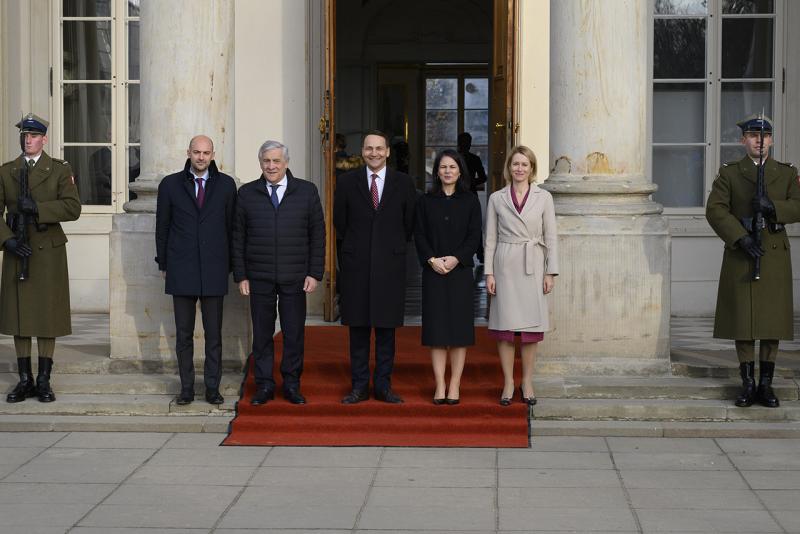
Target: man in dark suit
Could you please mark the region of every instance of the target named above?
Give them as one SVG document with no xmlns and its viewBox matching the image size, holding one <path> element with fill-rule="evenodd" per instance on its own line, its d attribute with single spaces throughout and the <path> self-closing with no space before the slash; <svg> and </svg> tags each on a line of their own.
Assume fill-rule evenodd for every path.
<svg viewBox="0 0 800 534">
<path fill-rule="evenodd" d="M 354 404 L 368 399 L 369 387 L 369 358 L 371 330 L 375 329 L 375 364 L 373 383 L 375 398 L 390 403 L 402 403 L 402 398 L 391 389 L 391 379 L 395 350 L 395 328 L 403 325 L 404 313 L 406 266 L 406 251 L 413 232 L 414 212 L 416 193 L 412 179 L 408 175 L 386 168 L 386 162 L 390 152 L 386 135 L 378 131 L 369 131 L 363 140 L 362 154 L 367 166 L 349 172 L 338 178 L 335 194 L 333 214 L 337 237 L 342 243 L 339 255 L 341 273 L 338 281 L 341 294 L 341 323 L 349 326 L 352 391 L 341 401 L 346 404 Z"/>
<path fill-rule="evenodd" d="M 274 398 L 275 382 L 273 378 L 274 348 L 273 339 L 277 305 L 283 337 L 283 352 L 281 364 L 284 397 L 293 404 L 305 404 L 306 400 L 299 390 L 304 358 L 304 329 L 306 314 L 306 294 L 314 291 L 323 276 L 325 252 L 325 225 L 319 194 L 314 183 L 293 177 L 288 168 L 289 154 L 286 146 L 276 141 L 267 141 L 260 147 L 258 156 L 263 176 L 241 187 L 238 197 L 233 243 L 233 262 L 234 278 L 242 295 L 249 296 L 253 329 L 253 351 L 256 391 L 251 400 L 251 405 L 262 405 Z"/>
<path fill-rule="evenodd" d="M 176 331 L 176 349 L 182 390 L 175 401 L 180 405 L 190 404 L 194 399 L 193 339 L 197 301 L 200 301 L 205 341 L 205 362 L 204 367 L 205 399 L 212 404 L 222 404 L 224 400 L 219 391 L 221 376 L 223 297 L 227 293 L 230 268 L 230 240 L 235 212 L 236 184 L 232 177 L 219 172 L 214 161 L 213 140 L 200 134 L 191 140 L 187 152 L 188 158 L 183 171 L 165 177 L 159 185 L 157 198 L 156 231 L 157 262 L 162 275 L 166 279 L 165 292 L 173 296 Z"/>
</svg>

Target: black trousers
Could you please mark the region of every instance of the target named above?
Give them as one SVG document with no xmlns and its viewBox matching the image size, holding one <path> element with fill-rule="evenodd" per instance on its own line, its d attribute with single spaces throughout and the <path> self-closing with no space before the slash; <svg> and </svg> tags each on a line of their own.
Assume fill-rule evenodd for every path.
<svg viewBox="0 0 800 534">
<path fill-rule="evenodd" d="M 260 285 L 257 293 L 251 291 L 250 300 L 253 329 L 253 351 L 256 385 L 261 388 L 275 388 L 275 382 L 273 376 L 274 354 L 274 336 L 276 316 L 276 303 L 280 316 L 280 323 L 283 336 L 283 351 L 280 368 L 284 390 L 291 388 L 299 388 L 301 374 L 303 369 L 304 351 L 304 327 L 306 315 L 306 295 L 303 289 L 303 282 L 292 284 L 269 284 L 265 287 Z"/>
<path fill-rule="evenodd" d="M 350 355 L 352 382 L 352 390 L 367 391 L 369 386 L 369 378 L 370 374 L 369 365 L 371 327 L 364 327 L 350 326 L 349 330 L 350 342 Z M 375 327 L 375 365 L 373 377 L 373 386 L 375 391 L 382 392 L 391 387 L 391 376 L 395 353 L 395 328 L 381 328 Z"/>
<path fill-rule="evenodd" d="M 206 389 L 218 389 L 221 381 L 221 363 L 222 355 L 221 348 L 222 342 L 223 296 L 173 296 L 174 311 L 176 328 L 176 351 L 182 388 L 193 388 L 195 380 L 193 340 L 196 312 L 196 301 L 200 300 L 201 311 L 205 343 L 204 381 Z"/>
</svg>

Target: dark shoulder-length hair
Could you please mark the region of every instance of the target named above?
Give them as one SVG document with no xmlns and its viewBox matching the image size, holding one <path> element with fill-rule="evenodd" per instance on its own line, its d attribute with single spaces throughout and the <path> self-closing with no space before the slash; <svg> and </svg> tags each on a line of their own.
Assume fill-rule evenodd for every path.
<svg viewBox="0 0 800 534">
<path fill-rule="evenodd" d="M 456 150 L 447 148 L 438 153 L 434 161 L 432 169 L 432 182 L 431 193 L 437 194 L 442 192 L 442 183 L 438 173 L 439 166 L 443 157 L 450 157 L 455 161 L 459 169 L 460 174 L 456 184 L 456 192 L 470 192 L 468 169 L 466 164 L 462 156 Z"/>
</svg>

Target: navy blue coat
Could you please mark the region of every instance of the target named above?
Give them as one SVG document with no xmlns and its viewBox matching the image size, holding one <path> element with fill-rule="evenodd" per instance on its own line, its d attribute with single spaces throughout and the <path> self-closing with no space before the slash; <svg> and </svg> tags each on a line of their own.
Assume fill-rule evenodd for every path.
<svg viewBox="0 0 800 534">
<path fill-rule="evenodd" d="M 413 234 L 416 192 L 412 179 L 408 175 L 387 168 L 385 185 L 378 209 L 373 209 L 365 166 L 337 177 L 333 213 L 333 221 L 341 247 L 339 251 L 340 271 L 338 285 L 340 289 L 341 321 L 343 325 L 389 328 L 402 326 L 404 317 L 407 248 Z"/>
<path fill-rule="evenodd" d="M 324 273 L 325 247 L 325 222 L 317 187 L 311 182 L 293 177 L 287 169 L 287 189 L 277 210 L 272 205 L 267 188 L 266 180 L 263 176 L 242 186 L 239 190 L 232 250 L 234 279 L 237 283 L 247 279 L 250 283 L 250 290 L 255 293 L 266 291 L 274 284 L 290 285 L 303 282 L 307 275 L 321 281 Z"/>
<path fill-rule="evenodd" d="M 194 178 L 190 171 L 190 163 L 188 159 L 184 170 L 166 177 L 159 183 L 156 216 L 156 235 L 157 261 L 160 271 L 166 271 L 165 293 L 179 296 L 222 296 L 228 292 L 228 278 L 231 270 L 230 255 L 230 246 L 235 214 L 236 184 L 232 177 L 219 172 L 213 160 L 209 168 L 209 176 L 206 182 L 205 202 L 201 210 L 196 203 Z"/>
</svg>

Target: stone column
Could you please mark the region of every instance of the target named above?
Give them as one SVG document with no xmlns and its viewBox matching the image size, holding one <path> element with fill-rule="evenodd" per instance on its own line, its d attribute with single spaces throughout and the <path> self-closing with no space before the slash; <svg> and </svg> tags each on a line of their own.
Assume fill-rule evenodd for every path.
<svg viewBox="0 0 800 534">
<path fill-rule="evenodd" d="M 162 177 L 183 168 L 190 138 L 197 134 L 207 134 L 214 140 L 217 166 L 229 175 L 234 167 L 233 122 L 234 0 L 171 0 L 167 2 L 143 2 L 141 10 L 141 175 L 129 188 L 139 197 L 125 204 L 126 213 L 114 216 L 112 232 L 110 236 L 110 292 L 111 358 L 158 360 L 174 360 L 175 327 L 171 297 L 164 294 L 164 284 L 155 262 L 155 214 L 157 189 Z M 249 316 L 246 299 L 240 296 L 232 282 L 225 303 L 223 330 L 223 356 L 237 366 L 248 350 Z M 195 355 L 199 360 L 203 355 L 201 319 L 198 309 Z"/>
<path fill-rule="evenodd" d="M 551 301 L 554 330 L 544 341 L 539 364 L 542 371 L 559 373 L 640 374 L 669 372 L 670 242 L 667 220 L 661 215 L 662 207 L 650 198 L 656 187 L 646 174 L 648 77 L 647 72 L 647 7 L 641 0 L 560 0 L 551 2 L 550 176 L 543 186 L 554 195 L 558 223 L 561 272 Z"/>
</svg>

